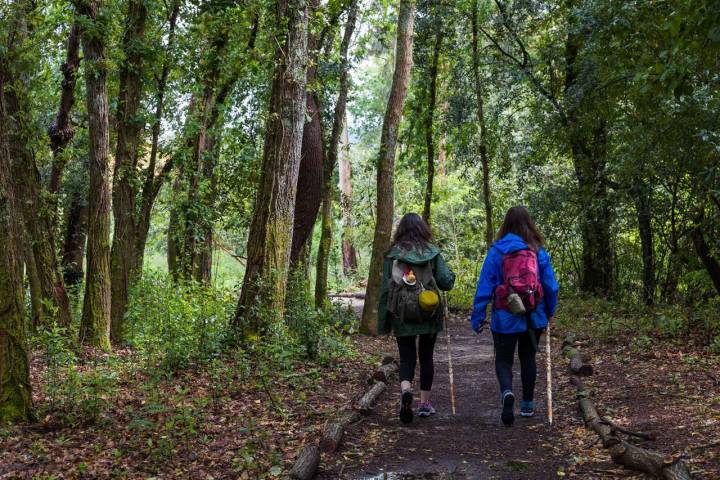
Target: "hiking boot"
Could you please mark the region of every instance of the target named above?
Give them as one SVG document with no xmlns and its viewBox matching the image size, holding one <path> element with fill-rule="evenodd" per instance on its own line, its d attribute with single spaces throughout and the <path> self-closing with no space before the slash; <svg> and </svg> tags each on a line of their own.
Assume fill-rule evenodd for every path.
<svg viewBox="0 0 720 480">
<path fill-rule="evenodd" d="M 402 423 L 407 424 L 411 423 L 413 418 L 413 413 L 412 409 L 413 397 L 411 390 L 403 390 L 401 397 L 401 408 L 399 414 L 400 419 Z"/>
<path fill-rule="evenodd" d="M 418 412 L 418 417 L 428 417 L 431 415 L 436 413 L 436 411 L 430 402 L 425 402 L 427 403 L 422 403 L 419 405 Z"/>
<path fill-rule="evenodd" d="M 520 415 L 523 417 L 531 417 L 534 415 L 535 405 L 533 401 L 521 401 L 520 406 Z"/>
<path fill-rule="evenodd" d="M 504 425 L 509 427 L 513 425 L 514 421 L 514 413 L 513 411 L 515 398 L 512 392 L 508 390 L 503 393 L 502 398 L 502 410 L 501 419 Z"/>
</svg>

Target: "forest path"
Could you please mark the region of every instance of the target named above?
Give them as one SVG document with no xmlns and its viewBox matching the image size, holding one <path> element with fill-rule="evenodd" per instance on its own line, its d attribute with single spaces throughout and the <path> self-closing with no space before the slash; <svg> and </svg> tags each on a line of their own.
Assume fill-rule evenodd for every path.
<svg viewBox="0 0 720 480">
<path fill-rule="evenodd" d="M 553 442 L 552 431 L 547 422 L 545 370 L 545 355 L 538 354 L 538 381 L 536 389 L 537 416 L 527 419 L 516 416 L 514 427 L 504 427 L 500 420 L 499 392 L 494 371 L 494 354 L 491 334 L 486 330 L 478 337 L 469 327 L 466 314 L 452 314 L 449 325 L 456 397 L 456 415 L 452 415 L 451 407 L 446 333 L 442 332 L 438 338 L 435 353 L 435 373 L 432 399 L 438 413 L 428 418 L 415 417 L 411 425 L 402 425 L 398 418 L 400 392 L 397 383 L 393 382 L 376 407 L 374 413 L 366 418 L 363 432 L 349 432 L 347 442 L 363 442 L 365 438 L 379 437 L 379 443 L 370 450 L 361 464 L 336 466 L 320 474 L 318 478 L 373 479 L 556 479 L 558 467 L 565 463 L 549 447 Z M 521 390 L 517 358 L 515 359 L 514 390 L 519 397 Z M 397 357 L 397 350 L 389 350 L 389 354 Z M 416 391 L 419 375 L 416 371 Z"/>
</svg>

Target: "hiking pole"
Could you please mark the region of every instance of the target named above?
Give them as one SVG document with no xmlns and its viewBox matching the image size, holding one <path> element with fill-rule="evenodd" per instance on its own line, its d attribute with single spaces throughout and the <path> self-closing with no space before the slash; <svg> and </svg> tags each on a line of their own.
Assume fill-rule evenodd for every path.
<svg viewBox="0 0 720 480">
<path fill-rule="evenodd" d="M 448 310 L 447 293 L 443 291 L 444 303 L 444 323 L 446 333 L 447 345 L 448 362 L 449 374 L 449 378 L 451 398 L 451 404 L 452 414 L 456 415 L 454 380 L 453 368 L 452 361 L 450 340 L 449 329 L 448 330 L 449 317 Z"/>
<path fill-rule="evenodd" d="M 548 319 L 548 323 L 546 331 L 546 357 L 547 389 L 547 398 L 548 416 L 548 420 L 551 427 L 553 423 L 552 389 L 551 357 L 550 334 L 550 322 Z"/>
</svg>

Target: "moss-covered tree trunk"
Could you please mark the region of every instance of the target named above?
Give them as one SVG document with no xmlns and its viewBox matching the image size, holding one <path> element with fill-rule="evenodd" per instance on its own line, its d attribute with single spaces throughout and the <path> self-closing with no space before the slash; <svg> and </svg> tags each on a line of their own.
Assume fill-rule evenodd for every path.
<svg viewBox="0 0 720 480">
<path fill-rule="evenodd" d="M 17 119 L 9 108 L 13 103 L 14 89 L 17 79 L 10 75 L 12 57 L 18 41 L 22 41 L 27 31 L 23 21 L 16 21 L 7 32 L 0 33 L 0 43 L 9 47 L 0 58 L 0 424 L 28 421 L 32 415 L 32 406 L 28 356 L 24 314 L 21 262 L 21 224 L 19 200 L 15 195 L 11 165 L 16 133 Z M 15 3 L 0 7 L 0 13 L 12 16 L 23 16 L 24 5 Z"/>
<path fill-rule="evenodd" d="M 329 152 L 323 167 L 323 179 L 321 191 L 322 203 L 321 237 L 318 252 L 316 271 L 315 300 L 316 307 L 321 307 L 327 299 L 327 284 L 329 259 L 332 245 L 332 231 L 333 221 L 332 210 L 333 188 L 333 173 L 338 160 L 343 132 L 346 132 L 346 110 L 349 85 L 349 67 L 348 52 L 357 19 L 357 0 L 352 0 L 348 6 L 348 16 L 340 48 L 341 67 L 339 82 L 338 98 L 335 106 Z"/>
<path fill-rule="evenodd" d="M 85 68 L 86 97 L 89 132 L 89 215 L 87 241 L 87 268 L 83 309 L 80 332 L 80 338 L 83 343 L 106 350 L 110 350 L 110 317 L 111 313 L 110 296 L 110 247 L 109 242 L 110 208 L 111 204 L 109 180 L 109 122 L 106 60 L 103 34 L 106 30 L 99 20 L 102 4 L 101 0 L 74 0 L 82 30 L 82 40 Z"/>
<path fill-rule="evenodd" d="M 384 120 L 377 164 L 377 208 L 376 223 L 365 299 L 360 328 L 361 332 L 374 334 L 377 330 L 377 314 L 384 257 L 385 253 L 390 246 L 394 209 L 394 167 L 399 125 L 406 95 L 412 62 L 413 34 L 415 11 L 415 2 L 411 0 L 401 0 L 398 18 L 397 39 L 395 67 L 391 89 Z"/>
<path fill-rule="evenodd" d="M 476 97 L 476 106 L 479 129 L 479 150 L 482 168 L 483 184 L 483 201 L 485 209 L 485 232 L 486 248 L 489 249 L 494 240 L 493 214 L 490 185 L 490 172 L 488 148 L 487 143 L 487 128 L 484 113 L 484 94 L 480 72 L 480 52 L 478 26 L 478 9 L 477 0 L 474 0 L 472 7 L 472 44 L 473 74 Z"/>
<path fill-rule="evenodd" d="M 118 342 L 122 339 L 123 319 L 128 299 L 128 292 L 131 280 L 137 275 L 137 256 L 135 249 L 137 245 L 136 210 L 136 164 L 140 137 L 145 121 L 139 114 L 139 110 L 143 87 L 144 41 L 147 12 L 145 0 L 131 0 L 128 4 L 128 11 L 123 42 L 123 49 L 125 60 L 120 71 L 120 85 L 116 117 L 118 128 L 113 180 L 113 202 L 114 230 L 111 252 L 111 341 Z"/>
<path fill-rule="evenodd" d="M 276 33 L 276 69 L 272 86 L 268 119 L 266 128 L 262 170 L 247 245 L 247 266 L 234 321 L 235 326 L 245 333 L 262 332 L 265 327 L 260 322 L 281 322 L 284 315 L 285 302 L 294 212 L 294 208 L 306 107 L 306 66 L 307 62 L 308 2 L 304 0 L 278 0 L 276 4 L 277 24 L 281 30 Z"/>
<path fill-rule="evenodd" d="M 3 96 L 5 115 L 4 130 L 9 139 L 8 143 L 12 183 L 24 223 L 24 241 L 33 256 L 37 285 L 31 292 L 42 296 L 33 301 L 35 305 L 41 305 L 39 323 L 51 324 L 56 322 L 67 327 L 71 321 L 70 307 L 55 249 L 53 210 L 47 202 L 34 156 L 28 147 L 33 144 L 30 125 L 32 124 L 26 83 L 29 76 L 26 67 L 19 67 L 18 62 L 26 61 L 21 57 L 28 36 L 25 21 L 26 16 L 33 7 L 30 2 L 16 2 L 16 23 L 11 29 L 8 46 L 2 62 L 0 75 L 8 79 Z"/>
</svg>

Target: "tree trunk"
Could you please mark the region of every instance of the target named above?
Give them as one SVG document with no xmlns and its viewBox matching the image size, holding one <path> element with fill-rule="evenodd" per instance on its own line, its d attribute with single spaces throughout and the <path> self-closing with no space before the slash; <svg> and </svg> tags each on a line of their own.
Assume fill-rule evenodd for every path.
<svg viewBox="0 0 720 480">
<path fill-rule="evenodd" d="M 65 235 L 62 247 L 61 260 L 65 283 L 69 286 L 74 286 L 79 284 L 82 280 L 84 272 L 83 267 L 88 221 L 88 210 L 87 193 L 84 189 L 78 188 L 71 193 L 70 206 L 67 214 Z"/>
<path fill-rule="evenodd" d="M 280 323 L 284 315 L 287 281 L 294 215 L 294 206 L 301 155 L 302 137 L 306 106 L 305 88 L 306 84 L 308 5 L 306 0 L 277 0 L 277 25 L 287 25 L 287 32 L 280 32 L 283 38 L 277 38 L 277 48 L 275 54 L 277 65 L 272 87 L 263 155 L 263 167 L 247 244 L 247 264 L 241 294 L 238 302 L 234 323 L 244 333 L 256 332 L 261 333 L 264 329 L 261 322 Z"/>
<path fill-rule="evenodd" d="M 117 142 L 113 180 L 113 200 L 114 232 L 111 251 L 111 340 L 118 343 L 122 337 L 123 319 L 128 299 L 128 291 L 131 280 L 137 275 L 136 230 L 136 190 L 134 186 L 137 182 L 135 168 L 141 131 L 145 120 L 138 115 L 142 94 L 143 50 L 147 9 L 144 0 L 129 0 L 127 19 L 123 41 L 123 48 L 125 59 L 120 72 L 120 83 L 116 118 L 117 124 Z"/>
<path fill-rule="evenodd" d="M 720 262 L 713 256 L 710 248 L 706 241 L 704 233 L 702 229 L 701 223 L 697 223 L 697 225 L 691 230 L 690 235 L 694 245 L 697 255 L 702 262 L 717 292 L 720 293 Z"/>
<path fill-rule="evenodd" d="M 349 150 L 350 146 L 346 119 L 343 130 L 343 142 L 340 148 L 342 152 L 340 155 L 339 172 L 340 203 L 342 214 L 342 245 L 343 271 L 346 276 L 356 273 L 357 269 L 357 254 L 354 244 L 352 206 L 352 184 L 351 180 L 352 168 Z"/>
<path fill-rule="evenodd" d="M 377 183 L 377 210 L 375 232 L 373 241 L 369 275 L 366 290 L 366 299 L 363 310 L 360 331 L 364 333 L 375 333 L 377 329 L 377 315 L 384 256 L 390 246 L 394 209 L 394 166 L 398 131 L 409 80 L 412 61 L 413 33 L 415 14 L 415 2 L 411 0 L 401 0 L 398 19 L 395 71 L 383 124 L 378 160 Z"/>
<path fill-rule="evenodd" d="M 647 186 L 642 178 L 635 178 L 636 187 L 635 191 L 638 226 L 641 244 L 643 269 L 642 278 L 643 284 L 642 297 L 646 305 L 651 306 L 654 304 L 656 286 L 655 275 L 653 236 L 651 221 L 652 219 L 652 210 L 650 197 Z"/>
<path fill-rule="evenodd" d="M 301 161 L 296 195 L 291 254 L 290 259 L 291 267 L 296 265 L 300 259 L 300 254 L 312 233 L 315 224 L 322 199 L 323 175 L 323 167 L 326 155 L 324 150 L 320 106 L 312 92 L 306 92 L 306 108 L 311 120 L 304 125 L 301 153 Z M 314 68 L 308 68 L 308 85 L 315 80 Z"/>
<path fill-rule="evenodd" d="M 74 92 L 77 79 L 76 75 L 80 62 L 79 52 L 80 42 L 80 28 L 77 23 L 73 23 L 68 36 L 66 60 L 61 67 L 63 78 L 59 109 L 55 121 L 48 130 L 53 156 L 53 160 L 48 187 L 49 194 L 57 194 L 60 189 L 63 171 L 68 159 L 62 153 L 74 136 L 74 130 L 70 122 L 70 113 L 75 101 L 75 96 Z M 56 207 L 53 214 L 56 215 Z"/>
<path fill-rule="evenodd" d="M 10 57 L 15 54 L 15 43 L 25 38 L 26 26 L 21 19 L 25 12 L 8 12 L 18 14 L 15 26 L 19 31 L 9 36 L 13 39 L 4 54 L 0 59 L 0 424 L 29 421 L 32 416 L 32 402 L 29 369 L 29 359 L 26 340 L 21 265 L 21 237 L 22 221 L 20 217 L 20 200 L 15 194 L 13 185 L 14 181 L 11 165 L 15 148 L 17 120 L 12 117 L 16 114 L 11 109 L 15 94 L 8 84 L 16 79 L 11 74 Z M 3 7 L 3 11 L 14 9 L 20 5 L 13 5 L 12 7 Z"/>
<path fill-rule="evenodd" d="M 607 196 L 605 161 L 607 150 L 607 126 L 605 120 L 593 118 L 581 119 L 579 108 L 589 109 L 583 98 L 577 99 L 576 84 L 579 74 L 578 55 L 582 40 L 577 33 L 570 32 L 567 37 L 565 47 L 565 78 L 564 93 L 567 112 L 564 121 L 568 134 L 578 186 L 579 202 L 584 206 L 580 226 L 583 246 L 581 290 L 607 296 L 612 290 L 613 276 L 612 257 L 610 228 L 611 220 L 611 213 Z M 592 129 L 586 124 L 593 122 Z"/>
<path fill-rule="evenodd" d="M 29 242 L 22 242 L 24 245 L 23 258 L 30 292 L 31 312 L 31 325 L 36 328 L 43 324 L 43 317 L 42 292 L 40 284 L 40 280 L 35 262 L 35 259 L 31 248 Z"/>
<path fill-rule="evenodd" d="M 141 204 L 137 214 L 136 227 L 135 264 L 140 274 L 143 268 L 145 247 L 149 230 L 152 210 L 155 200 L 174 165 L 172 159 L 167 161 L 157 176 L 156 171 L 161 124 L 164 113 L 164 102 L 171 61 L 169 53 L 167 53 L 162 65 L 161 74 L 157 81 L 157 89 L 155 99 L 155 110 L 149 162 L 145 174 L 145 178 L 141 196 Z M 168 38 L 165 47 L 166 52 L 170 52 L 173 48 L 175 36 L 175 30 L 181 2 L 178 0 L 174 0 L 168 19 Z"/>
<path fill-rule="evenodd" d="M 83 310 L 80 331 L 81 342 L 106 350 L 110 350 L 110 273 L 109 268 L 110 258 L 109 237 L 110 215 L 109 162 L 109 128 L 106 60 L 104 50 L 104 40 L 97 25 L 97 20 L 102 0 L 74 0 L 78 15 L 84 17 L 81 21 L 83 50 L 86 67 L 85 81 L 89 131 L 89 215 L 87 241 L 87 269 Z"/>
<path fill-rule="evenodd" d="M 19 14 L 16 26 L 17 30 L 12 34 L 7 57 L 0 66 L 0 74 L 8 82 L 13 81 L 13 89 L 6 88 L 0 101 L 4 104 L 4 120 L 3 129 L 6 133 L 9 142 L 5 148 L 9 148 L 9 155 L 12 180 L 11 186 L 16 189 L 15 196 L 24 221 L 25 243 L 31 247 L 41 298 L 35 300 L 36 304 L 42 305 L 40 323 L 49 324 L 56 322 L 60 325 L 67 326 L 71 324 L 71 315 L 69 303 L 56 254 L 52 210 L 46 202 L 34 156 L 27 146 L 33 144 L 32 139 L 28 138 L 26 125 L 31 125 L 26 87 L 27 71 L 17 71 L 13 61 L 19 52 L 15 51 L 27 37 L 27 29 L 24 20 L 27 11 Z M 22 9 L 30 3 L 17 3 Z"/>
<path fill-rule="evenodd" d="M 309 238 L 312 234 L 323 196 L 323 169 L 327 160 L 324 141 L 325 134 L 321 118 L 322 112 L 322 107 L 319 95 L 311 90 L 318 79 L 317 68 L 322 47 L 322 43 L 332 28 L 332 24 L 337 21 L 337 17 L 330 17 L 330 23 L 325 26 L 320 34 L 321 39 L 313 33 L 312 22 L 308 37 L 308 54 L 310 58 L 307 70 L 306 84 L 308 89 L 306 96 L 306 111 L 310 119 L 304 126 L 301 153 L 301 160 L 296 193 L 292 243 L 290 258 L 291 269 L 305 260 L 301 255 Z M 320 6 L 320 0 L 309 0 L 309 9 L 312 15 Z M 305 269 L 305 264 L 299 266 Z M 303 278 L 298 275 L 298 279 Z"/>
<path fill-rule="evenodd" d="M 436 34 L 432 60 L 430 71 L 429 99 L 425 128 L 427 156 L 427 174 L 424 207 L 422 217 L 429 225 L 430 223 L 434 176 L 435 174 L 435 156 L 433 126 L 436 106 L 438 66 L 443 35 L 442 28 L 439 15 L 435 14 L 436 27 Z"/>
<path fill-rule="evenodd" d="M 332 243 L 332 228 L 333 224 L 332 209 L 333 188 L 332 181 L 333 173 L 338 160 L 341 136 L 346 129 L 346 109 L 349 84 L 348 76 L 349 72 L 348 52 L 357 17 L 357 0 L 351 0 L 349 5 L 348 16 L 340 48 L 340 56 L 341 60 L 338 97 L 335 107 L 330 143 L 330 150 L 323 168 L 323 178 L 321 191 L 322 201 L 322 223 L 321 236 L 318 254 L 316 271 L 315 302 L 316 308 L 324 305 L 327 299 L 327 288 L 328 266 Z"/>
<path fill-rule="evenodd" d="M 479 149 L 482 168 L 483 182 L 483 199 L 485 210 L 485 232 L 486 248 L 489 249 L 494 239 L 495 234 L 493 224 L 493 213 L 491 197 L 490 184 L 489 158 L 487 144 L 487 129 L 484 114 L 484 95 L 480 73 L 480 53 L 478 29 L 478 9 L 477 0 L 474 0 L 472 8 L 472 39 L 473 69 L 476 98 L 476 104 L 479 127 Z"/>
</svg>

